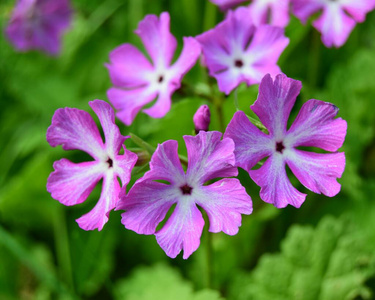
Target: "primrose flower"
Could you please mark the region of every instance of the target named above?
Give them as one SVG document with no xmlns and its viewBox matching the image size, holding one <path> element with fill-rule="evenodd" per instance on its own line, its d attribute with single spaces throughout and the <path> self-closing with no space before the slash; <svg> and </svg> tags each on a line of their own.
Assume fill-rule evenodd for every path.
<svg viewBox="0 0 375 300">
<path fill-rule="evenodd" d="M 99 200 L 95 207 L 88 213 L 76 220 L 80 227 L 85 230 L 101 229 L 108 220 L 109 213 L 116 205 L 120 188 L 118 178 L 120 178 L 123 188 L 129 182 L 131 171 L 137 160 L 137 155 L 125 149 L 123 143 L 127 137 L 121 135 L 119 130 L 114 121 L 114 112 L 109 104 L 99 99 L 88 103 L 97 115 L 103 128 L 105 142 L 104 144 L 100 133 L 93 119 L 87 112 L 73 108 L 62 108 L 57 110 L 52 119 L 52 123 L 47 132 L 47 140 L 52 147 L 62 145 L 64 150 L 80 149 L 94 158 L 94 161 L 85 162 L 76 164 L 66 159 L 62 159 L 54 163 L 54 170 L 48 178 L 47 189 L 53 198 L 65 205 L 70 206 L 84 202 L 98 182 L 103 178 L 102 192 Z M 119 154 L 120 148 L 124 148 L 124 154 Z"/>
<path fill-rule="evenodd" d="M 172 66 L 171 63 L 177 44 L 175 37 L 169 32 L 170 17 L 168 13 L 164 11 L 159 18 L 154 15 L 147 15 L 139 24 L 138 28 L 135 32 L 141 39 L 152 61 L 152 63 L 135 47 L 130 44 L 124 44 L 113 50 L 110 54 L 110 62 L 107 66 L 114 87 L 110 88 L 107 93 L 109 99 L 114 106 L 118 110 L 117 116 L 121 121 L 128 125 L 132 123 L 138 112 L 147 104 L 157 98 L 156 103 L 152 106 L 142 111 L 154 118 L 161 118 L 170 110 L 171 102 L 171 94 L 180 87 L 182 78 L 194 65 L 200 54 L 200 47 L 198 42 L 192 37 L 184 37 L 184 46 L 181 55 Z"/>
<path fill-rule="evenodd" d="M 290 0 L 253 0 L 248 7 L 248 16 L 252 21 L 254 25 L 269 24 L 281 27 L 285 27 L 289 22 L 289 4 Z M 230 8 L 239 4 L 247 0 L 209 0 L 219 6 L 221 10 L 225 11 Z"/>
<path fill-rule="evenodd" d="M 257 185 L 261 187 L 260 195 L 262 200 L 279 208 L 283 208 L 289 204 L 299 208 L 307 196 L 295 189 L 290 182 L 286 174 L 285 165 L 287 164 L 293 173 L 305 187 L 318 194 L 322 193 L 327 196 L 335 196 L 340 190 L 340 185 L 336 179 L 341 177 L 345 167 L 345 154 L 336 152 L 342 145 L 346 136 L 347 123 L 340 118 L 334 119 L 338 111 L 337 107 L 330 103 L 313 99 L 305 102 L 291 127 L 287 130 L 287 122 L 292 108 L 301 88 L 301 82 L 289 78 L 282 74 L 276 76 L 275 82 L 268 73 L 263 79 L 260 85 L 258 98 L 251 108 L 270 133 L 266 134 L 253 125 L 242 111 L 236 112 L 227 129 L 224 136 L 234 139 L 235 149 L 236 165 L 246 170 Z M 315 153 L 297 149 L 297 147 L 315 147 L 336 153 Z M 259 169 L 251 170 L 259 161 L 267 157 L 269 157 Z"/>
<path fill-rule="evenodd" d="M 211 180 L 223 177 L 236 176 L 239 171 L 234 166 L 234 144 L 232 140 L 227 138 L 221 140 L 222 133 L 201 131 L 197 136 L 184 136 L 188 152 L 188 165 L 186 174 L 181 165 L 177 150 L 178 146 L 177 141 L 169 140 L 158 146 L 151 159 L 149 171 L 133 185 L 126 196 L 124 188 L 116 209 L 127 210 L 122 215 L 122 222 L 126 228 L 141 234 L 155 234 L 158 243 L 170 258 L 174 258 L 184 249 L 183 259 L 187 259 L 199 246 L 204 223 L 203 217 L 197 206 L 205 210 L 208 216 L 210 224 L 209 231 L 214 233 L 222 231 L 229 235 L 235 235 L 241 223 L 241 214 L 250 214 L 252 210 L 252 202 L 244 187 L 240 183 L 238 179 L 232 178 L 225 178 L 210 184 L 204 185 Z M 155 233 L 157 225 L 162 221 L 173 204 L 177 204 L 173 212 L 162 228 Z"/>
<path fill-rule="evenodd" d="M 60 52 L 61 44 L 60 40 L 63 33 L 69 26 L 71 19 L 72 10 L 68 0 L 19 0 L 14 9 L 8 25 L 5 31 L 8 38 L 18 51 L 41 50 L 51 55 L 56 55 Z"/>
<path fill-rule="evenodd" d="M 326 47 L 340 47 L 345 43 L 357 22 L 363 22 L 367 13 L 375 8 L 375 0 L 293 0 L 293 12 L 301 21 L 305 23 L 309 17 L 319 11 L 322 11 L 322 15 L 313 22 L 313 26 L 322 34 L 322 40 Z"/>
<path fill-rule="evenodd" d="M 214 28 L 198 36 L 197 39 L 201 44 L 205 62 L 209 70 L 209 74 L 217 79 L 220 91 L 228 94 L 243 81 L 250 85 L 259 83 L 265 74 L 269 73 L 275 75 L 281 73 L 280 69 L 277 65 L 277 61 L 282 52 L 289 43 L 289 39 L 285 37 L 283 28 L 267 25 L 261 25 L 257 27 L 253 24 L 246 8 L 241 7 L 234 11 L 229 11 L 227 18 Z"/>
</svg>

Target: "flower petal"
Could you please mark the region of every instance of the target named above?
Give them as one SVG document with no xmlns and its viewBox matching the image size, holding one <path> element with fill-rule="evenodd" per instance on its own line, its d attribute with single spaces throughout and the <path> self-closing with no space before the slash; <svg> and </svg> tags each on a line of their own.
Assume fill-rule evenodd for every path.
<svg viewBox="0 0 375 300">
<path fill-rule="evenodd" d="M 92 117 L 87 112 L 73 108 L 59 108 L 55 113 L 52 119 L 52 123 L 47 132 L 47 141 L 52 147 L 56 147 L 58 145 L 62 145 L 63 149 L 66 150 L 78 149 L 86 152 L 96 159 L 100 159 L 105 155 L 104 151 L 104 147 L 100 133 Z"/>
<path fill-rule="evenodd" d="M 238 110 L 234 115 L 227 128 L 224 136 L 232 139 L 235 144 L 234 154 L 235 154 L 236 165 L 244 169 L 249 172 L 260 160 L 272 154 L 274 146 L 274 143 L 269 136 L 262 132 L 254 125 L 248 119 L 244 112 Z"/>
<path fill-rule="evenodd" d="M 173 65 L 170 70 L 173 75 L 173 85 L 172 92 L 179 88 L 183 76 L 194 66 L 200 55 L 201 49 L 200 45 L 198 41 L 192 37 L 183 37 L 184 45 L 181 53 L 178 59 Z"/>
<path fill-rule="evenodd" d="M 98 229 L 98 231 L 101 231 L 106 222 L 107 223 L 110 211 L 115 207 L 118 201 L 118 197 L 120 190 L 120 186 L 118 180 L 113 172 L 107 172 L 103 179 L 103 183 L 102 188 L 100 199 L 92 210 L 75 221 L 78 223 L 79 227 L 85 230 L 91 230 Z"/>
<path fill-rule="evenodd" d="M 52 194 L 50 195 L 55 199 L 62 203 L 62 204 L 70 206 L 84 202 L 95 186 L 103 176 L 104 170 L 102 164 L 95 161 L 93 162 L 86 162 L 77 164 L 73 163 L 66 159 L 62 159 L 53 163 L 54 170 L 47 179 L 47 191 Z"/>
<path fill-rule="evenodd" d="M 294 147 L 303 146 L 307 146 L 318 147 L 328 151 L 335 151 L 342 146 L 346 135 L 347 125 L 346 121 L 340 118 L 334 119 L 338 112 L 338 108 L 333 104 L 313 99 L 311 99 L 304 104 L 287 134 L 285 142 Z"/>
<path fill-rule="evenodd" d="M 185 174 L 182 168 L 178 155 L 178 145 L 177 141 L 173 140 L 169 140 L 159 145 L 152 156 L 150 163 L 150 171 L 146 172 L 144 176 L 140 180 L 144 180 L 148 179 L 153 180 L 165 180 L 171 183 L 177 183 L 184 182 Z"/>
<path fill-rule="evenodd" d="M 249 6 L 249 11 L 251 18 L 256 25 L 266 24 L 270 24 L 275 26 L 284 27 L 289 23 L 289 1 L 287 0 L 279 1 L 281 0 L 268 1 L 258 0 L 254 0 Z"/>
<path fill-rule="evenodd" d="M 130 90 L 123 89 L 117 88 L 111 88 L 107 91 L 107 95 L 110 101 L 117 111 L 116 116 L 124 123 L 129 126 L 133 121 L 138 113 L 142 108 L 142 107 L 155 99 L 157 95 L 157 92 L 153 92 L 145 88 L 141 88 Z"/>
<path fill-rule="evenodd" d="M 150 74 L 154 73 L 154 68 L 147 59 L 137 48 L 130 44 L 123 44 L 112 51 L 109 56 L 110 60 L 110 64 L 105 65 L 108 68 L 112 83 L 116 86 L 130 89 L 134 88 L 138 88 L 149 84 L 149 80 Z"/>
<path fill-rule="evenodd" d="M 169 257 L 174 258 L 183 250 L 183 259 L 187 259 L 200 245 L 200 239 L 204 224 L 203 218 L 195 203 L 187 201 L 178 202 L 174 211 L 171 216 L 161 230 L 158 231 L 155 235 L 158 243 Z"/>
<path fill-rule="evenodd" d="M 241 3 L 246 1 L 248 0 L 209 0 L 213 3 L 219 6 L 222 11 L 228 10 L 228 9 Z"/>
<path fill-rule="evenodd" d="M 324 4 L 322 1 L 310 0 L 293 0 L 293 13 L 304 23 L 306 23 L 307 19 L 312 15 L 324 8 Z"/>
<path fill-rule="evenodd" d="M 142 41 L 145 46 L 155 65 L 156 66 L 162 66 L 166 67 L 169 66 L 173 57 L 177 44 L 175 37 L 170 33 L 170 17 L 168 12 L 163 12 L 159 18 L 155 15 L 148 15 L 139 23 L 138 28 L 135 32 L 137 34 L 141 37 Z"/>
<path fill-rule="evenodd" d="M 260 196 L 263 201 L 273 204 L 276 208 L 281 208 L 285 207 L 289 204 L 295 207 L 299 208 L 305 200 L 306 194 L 304 194 L 295 189 L 290 182 L 287 176 L 285 168 L 285 162 L 281 154 L 274 154 L 268 158 L 261 168 L 249 172 L 250 176 L 255 183 L 261 187 Z"/>
<path fill-rule="evenodd" d="M 241 224 L 241 214 L 252 214 L 252 202 L 250 197 L 247 193 L 245 189 L 241 184 L 238 179 L 224 179 L 210 185 L 202 187 L 198 192 L 196 203 L 204 209 L 208 216 L 210 223 L 209 231 L 216 233 L 222 231 L 229 235 L 236 235 Z"/>
<path fill-rule="evenodd" d="M 160 90 L 157 99 L 154 105 L 151 107 L 143 110 L 143 112 L 154 118 L 161 118 L 165 116 L 169 111 L 171 106 L 171 98 L 172 90 L 168 87 L 164 90 Z"/>
<path fill-rule="evenodd" d="M 328 153 L 323 154 L 296 150 L 295 149 L 287 155 L 286 162 L 294 174 L 305 187 L 318 194 L 322 193 L 327 196 L 331 197 L 336 195 L 340 190 L 341 186 L 336 179 L 341 177 L 345 167 L 345 157 L 344 153 Z"/>
<path fill-rule="evenodd" d="M 169 185 L 162 183 L 147 180 L 135 184 L 130 190 L 127 195 L 122 194 L 115 210 L 126 210 L 126 212 L 122 213 L 122 223 L 127 229 L 132 230 L 139 234 L 154 234 L 157 226 L 162 221 L 173 204 L 177 202 L 180 195 L 176 194 L 176 190 Z"/>
<path fill-rule="evenodd" d="M 345 13 L 339 5 L 329 5 L 324 8 L 322 15 L 318 19 L 313 22 L 313 26 L 322 34 L 322 40 L 326 47 L 341 47 L 346 41 L 356 24 L 356 22 Z"/>
<path fill-rule="evenodd" d="M 137 161 L 138 157 L 136 154 L 128 150 L 124 147 L 123 146 L 124 152 L 124 154 L 120 155 L 116 155 L 114 161 L 114 166 L 113 164 L 115 174 L 119 177 L 121 181 L 122 187 L 125 187 L 129 182 L 131 178 L 131 172 Z"/>
<path fill-rule="evenodd" d="M 291 110 L 300 91 L 302 86 L 300 81 L 294 80 L 282 74 L 277 75 L 274 82 L 269 74 L 262 79 L 259 88 L 259 93 L 257 99 L 251 108 L 256 114 L 269 131 L 271 136 L 275 137 L 277 139 L 282 139 L 286 133 L 287 123 Z"/>
<path fill-rule="evenodd" d="M 234 167 L 235 161 L 234 152 L 234 142 L 228 138 L 221 140 L 222 133 L 215 131 L 210 131 L 208 132 L 200 131 L 198 135 L 194 136 L 184 136 L 188 154 L 188 166 L 186 176 L 190 181 L 198 182 L 202 184 L 214 178 L 235 176 L 239 173 L 236 167 Z"/>
<path fill-rule="evenodd" d="M 373 0 L 358 0 L 354 1 L 350 0 L 343 0 L 342 2 L 342 6 L 345 11 L 351 16 L 353 17 L 356 22 L 361 22 L 365 21 L 365 18 L 366 14 L 375 8 L 375 1 Z"/>
</svg>

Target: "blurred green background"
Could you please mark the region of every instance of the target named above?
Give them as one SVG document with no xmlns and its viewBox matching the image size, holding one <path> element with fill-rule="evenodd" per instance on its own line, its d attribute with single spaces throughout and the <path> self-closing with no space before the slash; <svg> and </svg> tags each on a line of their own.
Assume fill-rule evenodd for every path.
<svg viewBox="0 0 375 300">
<path fill-rule="evenodd" d="M 106 99 L 106 91 L 111 85 L 105 64 L 112 49 L 125 42 L 133 43 L 143 49 L 139 39 L 133 32 L 146 14 L 169 11 L 171 15 L 171 31 L 178 38 L 180 51 L 183 36 L 194 36 L 215 26 L 224 17 L 217 8 L 206 0 L 102 0 L 73 0 L 74 20 L 63 41 L 63 50 L 59 58 L 51 58 L 37 52 L 17 53 L 1 34 L 0 41 L 0 299 L 138 299 L 256 299 L 325 299 L 375 299 L 375 64 L 375 12 L 368 14 L 365 22 L 357 25 L 346 44 L 341 49 L 327 49 L 321 44 L 319 34 L 308 23 L 305 27 L 293 16 L 285 34 L 292 40 L 280 59 L 280 67 L 288 76 L 302 81 L 304 87 L 291 116 L 292 121 L 304 101 L 313 98 L 331 102 L 340 108 L 339 116 L 348 121 L 348 133 L 342 151 L 346 152 L 347 166 L 340 182 L 343 188 L 337 197 L 330 198 L 309 192 L 293 177 L 292 182 L 300 190 L 308 194 L 306 201 L 299 210 L 292 207 L 279 210 L 259 199 L 259 189 L 242 169 L 239 178 L 253 199 L 255 213 L 244 217 L 239 233 L 233 237 L 222 234 L 212 234 L 213 256 L 207 259 L 207 225 L 204 230 L 200 248 L 185 262 L 180 256 L 173 260 L 167 257 L 157 244 L 154 236 L 141 236 L 125 229 L 120 222 L 120 211 L 112 212 L 108 223 L 101 232 L 84 232 L 74 220 L 90 210 L 99 197 L 100 184 L 86 202 L 74 207 L 66 207 L 50 197 L 45 186 L 54 161 L 66 157 L 76 162 L 86 159 L 79 151 L 63 151 L 60 147 L 52 148 L 46 143 L 45 135 L 54 111 L 61 107 L 75 107 L 91 112 L 87 102 L 94 99 Z M 205 99 L 179 91 L 174 94 L 172 108 L 165 118 L 155 120 L 141 113 L 129 129 L 119 123 L 123 135 L 133 132 L 154 146 L 168 139 L 178 139 L 181 153 L 186 152 L 181 135 L 193 133 L 192 115 Z M 204 90 L 209 81 L 206 70 L 197 64 L 183 80 L 187 85 Z M 256 99 L 258 86 L 246 87 L 242 85 L 238 88 L 239 105 L 246 113 L 251 114 L 249 107 Z M 15 1 L 0 0 L 0 24 L 3 32 Z M 233 95 L 224 102 L 225 123 L 229 122 L 234 112 Z M 214 110 L 211 129 L 219 129 L 217 117 Z"/>
</svg>

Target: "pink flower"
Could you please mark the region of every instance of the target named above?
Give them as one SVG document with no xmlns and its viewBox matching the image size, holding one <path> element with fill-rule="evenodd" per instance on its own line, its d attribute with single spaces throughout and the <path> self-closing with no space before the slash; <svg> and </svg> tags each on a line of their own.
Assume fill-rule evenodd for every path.
<svg viewBox="0 0 375 300">
<path fill-rule="evenodd" d="M 197 135 L 201 130 L 206 131 L 208 131 L 211 118 L 211 114 L 208 106 L 207 105 L 203 105 L 199 107 L 199 108 L 196 112 L 193 117 L 193 121 L 195 126 L 195 131 Z"/>
<path fill-rule="evenodd" d="M 258 98 L 251 108 L 268 130 L 270 134 L 265 134 L 252 124 L 242 111 L 236 112 L 227 129 L 224 136 L 234 139 L 235 149 L 236 165 L 246 170 L 250 176 L 261 188 L 260 195 L 263 201 L 270 203 L 281 209 L 289 204 L 299 208 L 307 196 L 295 189 L 291 184 L 287 176 L 285 168 L 286 163 L 303 185 L 315 193 L 322 193 L 331 197 L 336 195 L 340 190 L 340 185 L 336 179 L 341 177 L 345 167 L 345 154 L 336 152 L 342 145 L 346 136 L 347 123 L 340 118 L 334 119 L 339 109 L 332 104 L 313 99 L 306 102 L 302 107 L 292 126 L 287 130 L 287 123 L 289 115 L 301 88 L 301 82 L 288 78 L 284 74 L 279 74 L 274 82 L 269 74 L 265 76 L 260 85 Z M 336 153 L 314 153 L 300 150 L 296 147 L 316 147 Z M 269 157 L 259 169 L 251 170 L 264 157 Z"/>
<path fill-rule="evenodd" d="M 183 259 L 187 259 L 199 246 L 204 223 L 203 217 L 197 206 L 205 210 L 210 222 L 209 232 L 223 232 L 230 235 L 235 235 L 241 223 L 241 214 L 250 214 L 252 210 L 252 202 L 245 189 L 240 183 L 238 179 L 230 178 L 225 178 L 205 186 L 211 180 L 223 177 L 236 176 L 238 172 L 233 165 L 235 161 L 233 152 L 235 143 L 230 139 L 221 139 L 222 134 L 218 132 L 207 132 L 202 131 L 196 136 L 184 136 L 188 152 L 188 166 L 185 174 L 179 159 L 177 150 L 178 146 L 177 141 L 171 140 L 165 142 L 158 147 L 151 159 L 150 170 L 144 176 L 136 182 L 127 195 L 122 195 L 116 209 L 127 210 L 122 215 L 122 222 L 126 228 L 141 234 L 155 234 L 158 243 L 170 258 L 174 258 L 184 249 Z M 173 213 L 162 228 L 155 233 L 157 225 L 162 221 L 173 204 L 176 204 Z M 167 184 L 159 181 L 167 181 Z"/>
<path fill-rule="evenodd" d="M 85 230 L 101 229 L 108 220 L 109 213 L 116 205 L 120 188 L 118 180 L 119 177 L 124 188 L 129 181 L 132 169 L 138 157 L 133 153 L 125 149 L 123 143 L 127 137 L 121 135 L 119 130 L 114 121 L 114 111 L 107 102 L 96 100 L 88 103 L 97 115 L 103 128 L 105 139 L 104 144 L 100 133 L 93 119 L 87 112 L 73 108 L 62 108 L 57 110 L 52 119 L 52 123 L 47 132 L 47 140 L 52 147 L 62 145 L 64 150 L 80 149 L 93 157 L 94 161 L 75 164 L 66 159 L 62 159 L 54 163 L 54 170 L 48 178 L 47 189 L 53 198 L 68 206 L 79 204 L 85 201 L 98 182 L 103 178 L 103 184 L 100 199 L 94 208 L 88 213 L 76 220 L 80 227 Z M 125 154 L 118 154 L 122 147 Z"/>
<path fill-rule="evenodd" d="M 322 11 L 322 15 L 313 22 L 313 26 L 322 34 L 322 42 L 328 47 L 341 47 L 346 41 L 357 22 L 363 22 L 365 19 L 365 15 L 375 7 L 375 0 L 293 0 L 293 12 L 301 21 L 305 23 L 309 17 L 319 11 Z"/>
<path fill-rule="evenodd" d="M 254 25 L 269 24 L 276 26 L 285 27 L 289 22 L 289 6 L 290 0 L 253 0 L 248 7 L 249 18 L 250 18 Z M 221 10 L 226 10 L 246 1 L 247 0 L 209 0 L 219 6 Z"/>
<path fill-rule="evenodd" d="M 151 102 L 157 97 L 156 103 L 151 107 L 143 110 L 145 113 L 154 118 L 161 118 L 170 110 L 171 102 L 171 94 L 180 87 L 182 78 L 194 65 L 200 54 L 200 47 L 198 42 L 192 37 L 184 37 L 184 46 L 181 55 L 172 66 L 171 63 L 177 44 L 176 40 L 169 30 L 170 16 L 166 11 L 161 14 L 160 19 L 154 15 L 148 15 L 140 22 L 136 32 L 140 37 L 152 61 L 152 64 L 137 48 L 130 44 L 124 44 L 118 47 L 110 53 L 110 62 L 107 66 L 114 87 L 110 88 L 107 94 L 110 101 L 118 111 L 117 114 L 118 118 L 126 124 L 130 125 L 142 107 Z"/>
<path fill-rule="evenodd" d="M 51 55 L 56 55 L 60 52 L 61 44 L 60 40 L 63 33 L 69 26 L 71 19 L 72 10 L 70 6 L 69 0 L 19 0 L 14 9 L 8 25 L 5 31 L 8 38 L 18 51 L 26 51 L 34 49 L 43 51 Z"/>
<path fill-rule="evenodd" d="M 228 94 L 243 81 L 250 85 L 259 83 L 265 74 L 269 73 L 275 75 L 281 73 L 280 69 L 277 65 L 277 61 L 282 52 L 288 44 L 289 40 L 284 34 L 284 30 L 278 27 L 267 25 L 254 26 L 248 15 L 248 9 L 241 7 L 234 12 L 230 11 L 226 19 L 214 28 L 198 36 L 197 39 L 201 44 L 204 58 L 209 70 L 209 74 L 217 79 L 220 91 Z"/>
</svg>

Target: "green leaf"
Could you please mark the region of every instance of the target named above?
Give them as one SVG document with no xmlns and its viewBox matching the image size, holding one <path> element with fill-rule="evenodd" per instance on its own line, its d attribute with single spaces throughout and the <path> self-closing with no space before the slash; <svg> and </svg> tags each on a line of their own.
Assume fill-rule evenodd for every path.
<svg viewBox="0 0 375 300">
<path fill-rule="evenodd" d="M 366 247 L 367 239 L 360 229 L 355 228 L 345 218 L 337 219 L 330 217 L 325 217 L 318 225 L 316 229 L 306 226 L 294 225 L 289 231 L 281 246 L 281 252 L 276 254 L 266 254 L 262 256 L 256 268 L 249 274 L 244 274 L 235 279 L 230 291 L 234 300 L 246 299 L 269 300 L 267 299 L 312 300 L 358 299 L 355 297 L 362 297 L 359 299 L 370 299 L 372 293 L 365 285 L 365 281 L 375 274 L 375 253 Z"/>
<path fill-rule="evenodd" d="M 217 300 L 222 299 L 217 291 L 211 290 L 202 290 L 197 292 L 193 292 L 193 288 L 191 283 L 184 280 L 177 270 L 162 264 L 151 267 L 140 267 L 133 273 L 131 277 L 121 280 L 116 287 L 116 299 L 137 300 L 157 300 L 161 299 L 166 300 L 173 300 L 177 299 L 182 300 Z"/>
</svg>

